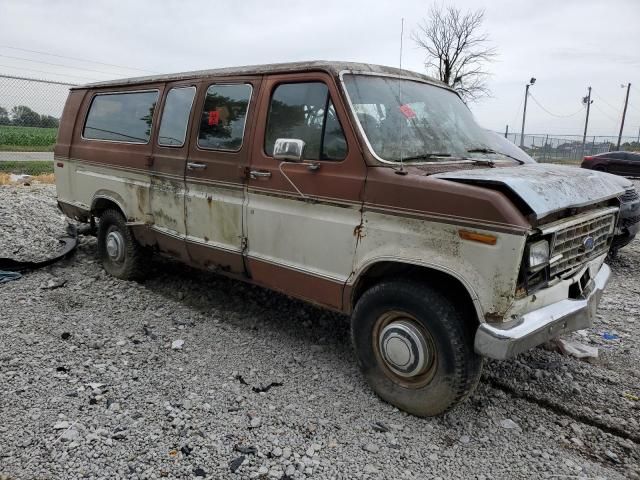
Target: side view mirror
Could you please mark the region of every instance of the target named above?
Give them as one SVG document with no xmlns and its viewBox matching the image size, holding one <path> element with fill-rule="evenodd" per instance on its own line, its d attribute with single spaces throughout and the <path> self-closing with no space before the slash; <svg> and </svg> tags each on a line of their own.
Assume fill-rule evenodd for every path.
<svg viewBox="0 0 640 480">
<path fill-rule="evenodd" d="M 282 161 L 297 162 L 302 162 L 304 157 L 305 141 L 298 139 L 279 138 L 275 141 L 273 153 L 274 159 Z"/>
</svg>

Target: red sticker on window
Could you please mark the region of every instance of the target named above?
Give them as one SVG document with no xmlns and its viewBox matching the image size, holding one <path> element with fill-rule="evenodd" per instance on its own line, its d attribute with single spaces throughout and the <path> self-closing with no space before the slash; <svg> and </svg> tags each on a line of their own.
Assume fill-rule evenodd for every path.
<svg viewBox="0 0 640 480">
<path fill-rule="evenodd" d="M 218 125 L 219 121 L 219 112 L 216 110 L 209 112 L 208 120 L 208 124 L 209 126 Z"/>
<path fill-rule="evenodd" d="M 412 118 L 416 117 L 416 114 L 409 105 L 405 104 L 399 107 L 399 108 L 403 115 L 407 118 Z"/>
</svg>

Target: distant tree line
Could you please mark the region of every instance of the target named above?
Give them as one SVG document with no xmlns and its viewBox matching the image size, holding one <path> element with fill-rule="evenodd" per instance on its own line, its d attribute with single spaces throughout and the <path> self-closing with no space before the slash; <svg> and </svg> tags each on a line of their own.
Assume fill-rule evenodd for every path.
<svg viewBox="0 0 640 480">
<path fill-rule="evenodd" d="M 41 115 L 24 105 L 15 106 L 9 111 L 5 108 L 0 106 L 0 125 L 5 125 L 31 127 L 52 128 L 57 128 L 59 125 L 59 119 L 50 115 Z"/>
</svg>

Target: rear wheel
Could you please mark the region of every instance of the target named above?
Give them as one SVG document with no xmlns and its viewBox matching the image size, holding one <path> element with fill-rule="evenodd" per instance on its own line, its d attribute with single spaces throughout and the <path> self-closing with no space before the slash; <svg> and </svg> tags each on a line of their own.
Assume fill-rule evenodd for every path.
<svg viewBox="0 0 640 480">
<path fill-rule="evenodd" d="M 603 172 L 607 172 L 608 170 L 609 169 L 605 166 L 602 165 L 598 165 L 594 167 L 594 170 Z"/>
<path fill-rule="evenodd" d="M 112 209 L 107 209 L 100 216 L 98 231 L 98 254 L 106 271 L 113 276 L 124 280 L 139 279 L 144 277 L 150 254 L 147 250 L 137 243 L 123 216 L 119 211 Z"/>
<path fill-rule="evenodd" d="M 361 370 L 374 391 L 384 400 L 412 414 L 419 416 L 430 416 L 442 414 L 467 397 L 474 389 L 479 379 L 483 360 L 473 351 L 473 331 L 465 323 L 460 312 L 449 299 L 428 285 L 415 281 L 397 280 L 383 282 L 366 291 L 356 305 L 352 318 L 352 339 Z"/>
</svg>

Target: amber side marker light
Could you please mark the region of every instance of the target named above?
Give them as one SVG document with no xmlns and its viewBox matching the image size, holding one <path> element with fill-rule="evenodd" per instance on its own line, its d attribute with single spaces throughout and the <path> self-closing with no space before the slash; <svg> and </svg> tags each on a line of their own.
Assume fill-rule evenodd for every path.
<svg viewBox="0 0 640 480">
<path fill-rule="evenodd" d="M 489 245 L 495 245 L 497 241 L 497 237 L 493 235 L 485 234 L 469 231 L 463 230 L 459 230 L 458 232 L 461 239 L 482 243 Z"/>
</svg>

